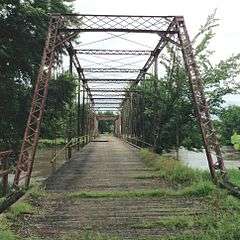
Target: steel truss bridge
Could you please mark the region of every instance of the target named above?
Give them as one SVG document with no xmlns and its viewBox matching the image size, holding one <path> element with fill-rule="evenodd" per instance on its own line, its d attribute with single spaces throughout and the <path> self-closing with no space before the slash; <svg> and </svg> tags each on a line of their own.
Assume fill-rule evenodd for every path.
<svg viewBox="0 0 240 240">
<path fill-rule="evenodd" d="M 88 135 L 90 140 L 96 133 L 96 126 L 99 119 L 98 113 L 107 110 L 113 111 L 117 117 L 113 119 L 117 135 L 126 138 L 140 141 L 144 130 L 141 126 L 142 116 L 144 108 L 141 99 L 141 93 L 136 90 L 136 86 L 142 82 L 148 80 L 147 75 L 154 68 L 154 74 L 158 75 L 159 56 L 168 44 L 175 46 L 176 50 L 181 50 L 189 80 L 189 84 L 192 94 L 192 99 L 196 111 L 196 115 L 201 131 L 205 150 L 212 178 L 215 183 L 222 183 L 228 180 L 222 155 L 217 137 L 210 116 L 208 104 L 204 94 L 203 85 L 195 58 L 193 50 L 183 16 L 136 16 L 120 15 L 54 14 L 50 19 L 41 65 L 39 71 L 23 141 L 17 165 L 14 182 L 15 188 L 28 187 L 30 182 L 35 155 L 38 143 L 42 119 L 43 118 L 49 83 L 55 66 L 57 62 L 56 57 L 61 49 L 65 49 L 69 57 L 69 74 L 77 73 L 78 79 L 77 99 L 78 109 L 78 119 L 80 119 L 80 107 L 84 108 L 82 112 L 84 114 L 82 122 L 78 121 L 77 131 L 78 137 Z M 81 34 L 81 41 L 86 34 L 95 34 L 92 36 L 107 34 L 105 38 L 87 43 L 82 42 L 77 44 L 75 40 Z M 113 48 L 115 39 L 128 42 L 128 48 L 121 49 L 122 44 L 117 44 L 117 48 Z M 146 36 L 154 37 L 154 41 L 148 41 L 153 44 L 151 50 L 145 43 Z M 142 42 L 131 39 L 125 36 L 137 36 L 143 34 Z M 137 110 L 137 119 L 133 119 L 131 114 Z M 107 46 L 103 43 L 110 40 L 114 42 Z M 141 58 L 137 61 L 131 62 L 133 58 Z M 85 47 L 89 45 L 94 45 L 93 49 Z M 139 48 L 135 49 L 137 44 Z M 71 140 L 71 134 L 68 139 Z"/>
</svg>

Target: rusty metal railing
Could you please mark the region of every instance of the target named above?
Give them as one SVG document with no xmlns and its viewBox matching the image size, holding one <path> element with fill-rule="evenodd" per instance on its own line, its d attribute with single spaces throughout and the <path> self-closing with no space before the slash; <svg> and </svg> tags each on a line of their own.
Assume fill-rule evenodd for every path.
<svg viewBox="0 0 240 240">
<path fill-rule="evenodd" d="M 70 151 L 72 152 L 72 148 L 73 150 L 75 147 L 77 152 L 77 146 L 80 144 L 81 147 L 83 147 L 89 143 L 94 137 L 89 135 L 85 135 L 77 138 L 72 138 L 63 148 L 56 152 L 55 153 L 53 157 L 50 161 L 51 166 L 52 168 L 52 172 L 55 172 L 57 168 L 56 166 L 57 164 L 57 160 L 59 156 L 67 150 L 71 149 Z M 70 160 L 69 157 L 68 160 Z"/>
</svg>

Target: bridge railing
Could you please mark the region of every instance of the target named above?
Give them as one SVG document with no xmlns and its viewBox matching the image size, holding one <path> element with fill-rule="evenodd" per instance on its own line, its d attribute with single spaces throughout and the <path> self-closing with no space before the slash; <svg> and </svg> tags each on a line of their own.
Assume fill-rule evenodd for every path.
<svg viewBox="0 0 240 240">
<path fill-rule="evenodd" d="M 10 166 L 10 162 L 9 160 L 12 155 L 13 155 L 13 151 L 9 150 L 10 151 L 6 151 L 0 152 L 0 175 L 2 186 L 2 191 L 3 195 L 6 195 L 8 191 L 8 176 L 11 172 Z"/>
<path fill-rule="evenodd" d="M 131 143 L 136 146 L 140 148 L 153 148 L 153 145 L 142 140 L 136 137 L 132 137 L 127 136 L 123 137 L 124 140 L 130 143 Z"/>
<path fill-rule="evenodd" d="M 50 161 L 51 166 L 52 168 L 52 172 L 55 172 L 57 169 L 57 162 L 58 158 L 65 154 L 66 157 L 65 157 L 68 161 L 70 160 L 72 156 L 72 152 L 75 152 L 79 150 L 78 147 L 79 146 L 82 148 L 90 142 L 94 137 L 90 135 L 83 135 L 85 136 L 75 137 L 77 138 L 72 138 L 64 147 L 59 150 L 55 152 L 53 157 Z M 71 154 L 69 154 L 69 152 L 70 150 Z"/>
</svg>

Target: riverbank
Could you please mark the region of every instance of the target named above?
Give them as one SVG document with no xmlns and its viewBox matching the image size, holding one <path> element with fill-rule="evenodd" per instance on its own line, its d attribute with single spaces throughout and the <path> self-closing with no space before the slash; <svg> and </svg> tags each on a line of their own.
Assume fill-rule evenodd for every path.
<svg viewBox="0 0 240 240">
<path fill-rule="evenodd" d="M 173 150 L 171 153 L 176 159 L 177 155 L 178 155 L 179 160 L 185 164 L 186 165 L 194 169 L 208 170 L 208 163 L 205 152 L 204 150 L 200 151 L 190 151 L 184 148 L 180 148 L 178 154 Z M 233 149 L 234 148 L 228 147 L 224 147 L 222 148 L 225 165 L 227 169 L 238 169 L 240 166 L 240 152 Z"/>
</svg>

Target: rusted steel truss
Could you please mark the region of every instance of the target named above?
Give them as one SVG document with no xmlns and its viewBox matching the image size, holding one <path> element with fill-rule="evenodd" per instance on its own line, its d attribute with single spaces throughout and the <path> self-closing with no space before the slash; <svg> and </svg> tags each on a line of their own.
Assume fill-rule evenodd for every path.
<svg viewBox="0 0 240 240">
<path fill-rule="evenodd" d="M 166 31 L 168 26 L 173 20 L 175 16 L 140 16 L 118 15 L 95 15 L 73 14 L 68 14 L 64 16 L 66 20 L 73 18 L 78 19 L 81 24 L 73 24 L 69 26 L 58 29 L 61 31 L 68 32 L 125 32 L 148 33 L 160 33 Z"/>
<path fill-rule="evenodd" d="M 88 55 L 132 55 L 141 56 L 150 55 L 152 52 L 148 50 L 126 50 L 118 49 L 114 50 L 110 49 L 75 49 L 74 52 L 75 50 L 77 54 Z"/>
<path fill-rule="evenodd" d="M 86 82 L 133 82 L 137 80 L 135 79 L 129 79 L 125 78 L 127 79 L 123 78 L 122 79 L 112 78 L 88 78 L 87 77 Z"/>
<path fill-rule="evenodd" d="M 82 68 L 81 71 L 83 72 L 100 73 L 137 73 L 141 71 L 141 69 L 136 69 L 132 68 L 134 69 L 128 68 Z"/>
<path fill-rule="evenodd" d="M 92 89 L 88 84 L 91 80 L 86 78 L 84 73 L 137 73 L 137 77 L 132 82 L 132 86 L 134 86 L 144 79 L 147 72 L 157 59 L 161 52 L 168 43 L 174 44 L 182 50 L 184 61 L 189 77 L 189 82 L 191 89 L 197 117 L 201 130 L 210 170 L 214 181 L 225 178 L 226 174 L 223 159 L 218 141 L 212 123 L 207 102 L 205 98 L 202 84 L 198 68 L 195 61 L 191 44 L 183 17 L 175 16 L 139 16 L 117 15 L 94 15 L 72 14 L 61 15 L 56 14 L 51 17 L 41 64 L 35 87 L 34 94 L 22 145 L 17 165 L 14 185 L 18 187 L 23 184 L 27 187 L 29 186 L 34 159 L 39 137 L 41 124 L 48 90 L 48 83 L 51 77 L 51 71 L 53 67 L 55 54 L 57 48 L 66 48 L 77 71 L 79 79 L 82 81 L 83 104 L 83 108 L 87 107 L 89 114 L 82 124 L 83 127 L 93 125 L 94 111 L 90 110 L 91 106 L 93 110 L 100 109 L 107 109 L 118 110 L 118 108 L 106 106 L 100 107 L 94 106 L 94 101 L 93 92 L 99 92 L 103 94 L 110 93 L 122 94 L 127 93 L 126 98 L 122 105 L 122 109 L 127 108 L 129 111 L 122 111 L 121 121 L 123 125 L 134 125 L 131 121 L 131 112 L 133 108 L 133 103 L 129 96 L 138 91 L 127 89 Z M 154 34 L 159 37 L 159 41 L 152 51 L 138 50 L 127 50 L 75 49 L 71 43 L 71 39 L 84 32 L 111 32 L 144 33 Z M 77 54 L 102 55 L 149 55 L 147 61 L 141 69 L 116 67 L 102 68 L 82 68 Z M 133 126 L 130 135 L 134 135 L 134 131 Z M 217 155 L 217 161 L 214 160 L 214 155 Z M 89 132 L 89 129 L 83 132 Z M 130 80 L 126 78 L 124 81 Z"/>
</svg>

